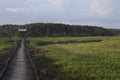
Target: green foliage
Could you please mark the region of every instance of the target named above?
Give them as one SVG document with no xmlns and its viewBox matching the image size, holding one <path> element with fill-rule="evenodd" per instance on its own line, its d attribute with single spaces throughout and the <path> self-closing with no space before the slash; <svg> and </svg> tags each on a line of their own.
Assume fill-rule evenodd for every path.
<svg viewBox="0 0 120 80">
<path fill-rule="evenodd" d="M 20 39 L 16 37 L 17 38 L 0 38 L 0 51 L 3 51 L 9 49 L 16 44 L 16 42 Z"/>
<path fill-rule="evenodd" d="M 89 26 L 85 25 L 87 26 L 79 25 L 71 25 L 59 24 L 45 23 L 47 24 L 43 23 L 36 23 L 32 24 L 30 24 L 26 25 L 28 26 L 28 31 L 31 33 L 27 35 L 34 37 L 43 36 L 54 36 L 52 37 L 61 36 L 104 36 L 113 35 L 112 32 L 108 31 L 108 30 L 101 27 L 93 26 Z M 29 27 L 30 25 L 30 29 Z"/>
<path fill-rule="evenodd" d="M 63 44 L 76 43 L 81 43 L 94 42 L 98 42 L 102 41 L 102 38 L 100 37 L 80 37 L 82 38 L 78 37 L 66 37 L 68 38 L 64 37 L 41 37 L 37 38 L 29 38 L 27 39 L 33 41 L 29 44 L 32 46 L 37 46 L 35 45 L 42 46 L 40 44 L 44 43 L 43 44 L 43 45 L 46 44 L 46 45 L 51 44 Z"/>
<path fill-rule="evenodd" d="M 28 31 L 24 33 L 25 35 L 23 36 L 30 36 L 34 37 L 47 36 L 55 37 L 60 36 L 58 37 L 65 36 L 76 36 L 74 37 L 79 36 L 110 36 L 114 34 L 110 31 L 101 27 L 84 25 L 85 26 L 81 25 L 71 25 L 61 24 L 45 23 L 32 23 L 34 24 L 18 25 L 6 25 L 0 26 L 0 37 L 7 37 L 18 36 L 22 37 L 23 35 L 23 33 L 17 31 L 19 30 L 17 29 L 26 28 L 27 30 Z"/>
<path fill-rule="evenodd" d="M 2 38 L 4 37 L 0 38 L 0 73 L 2 71 L 5 66 L 5 64 L 8 59 L 11 55 L 11 53 L 15 47 L 15 45 L 19 39 L 20 38 L 15 37 L 17 38 L 13 37 L 15 38 Z"/>
<path fill-rule="evenodd" d="M 8 37 L 17 36 L 18 34 L 18 30 L 19 26 L 15 25 L 2 25 L 4 26 L 0 26 L 0 38 L 3 37 Z"/>
<path fill-rule="evenodd" d="M 74 40 L 74 38 L 73 38 L 67 37 L 69 38 L 42 38 L 31 39 L 30 38 L 31 42 L 30 45 L 32 47 L 33 47 L 38 50 L 41 50 L 41 52 L 37 52 L 36 54 L 31 54 L 34 55 L 34 58 L 37 57 L 39 58 L 40 54 L 43 53 L 45 57 L 52 59 L 53 61 L 51 65 L 55 65 L 59 66 L 58 71 L 59 69 L 62 76 L 62 74 L 67 75 L 63 78 L 60 79 L 64 80 L 119 80 L 120 78 L 120 57 L 119 59 L 120 53 L 120 44 L 119 46 L 120 38 L 118 37 L 86 37 L 78 38 L 80 37 L 75 38 L 76 41 L 76 39 L 78 40 L 95 39 L 100 39 L 104 40 L 100 42 L 84 43 L 77 43 L 61 44 L 57 44 L 42 46 L 38 46 L 37 44 L 34 44 L 41 40 L 46 41 L 57 41 L 73 39 Z M 35 42 L 32 43 L 32 41 Z M 33 44 L 35 45 L 31 45 L 31 44 Z M 37 62 L 39 62 L 38 60 Z M 56 74 L 55 72 L 54 74 Z"/>
<path fill-rule="evenodd" d="M 107 29 L 115 35 L 120 35 L 120 29 Z"/>
</svg>

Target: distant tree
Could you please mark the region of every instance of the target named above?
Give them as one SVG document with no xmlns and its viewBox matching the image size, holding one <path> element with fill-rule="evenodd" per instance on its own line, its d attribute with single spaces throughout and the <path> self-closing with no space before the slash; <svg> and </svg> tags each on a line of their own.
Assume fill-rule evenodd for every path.
<svg viewBox="0 0 120 80">
<path fill-rule="evenodd" d="M 22 28 L 26 28 L 27 29 L 26 36 L 36 37 L 45 36 L 54 36 L 52 37 L 57 36 L 109 36 L 114 35 L 112 34 L 114 33 L 109 30 L 105 29 L 101 27 L 93 26 L 83 25 L 85 26 L 81 25 L 70 25 L 62 24 L 58 23 L 60 24 L 48 23 L 31 23 L 33 24 L 19 25 L 4 25 L 0 26 L 0 37 L 6 37 L 17 36 L 21 36 L 21 35 L 18 31 L 18 29 Z"/>
</svg>

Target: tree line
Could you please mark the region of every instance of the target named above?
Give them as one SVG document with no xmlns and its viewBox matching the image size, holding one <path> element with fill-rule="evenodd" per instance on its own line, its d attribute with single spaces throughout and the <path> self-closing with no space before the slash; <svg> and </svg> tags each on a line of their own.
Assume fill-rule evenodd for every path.
<svg viewBox="0 0 120 80">
<path fill-rule="evenodd" d="M 112 36 L 113 34 L 113 32 L 109 30 L 105 29 L 101 27 L 94 26 L 82 25 L 71 25 L 56 23 L 30 23 L 32 24 L 18 25 L 4 25 L 0 26 L 0 37 L 9 37 L 16 36 L 20 36 L 21 34 L 22 33 L 18 32 L 18 29 L 25 28 L 27 29 L 27 32 L 24 34 L 27 36 L 34 37 L 49 36 L 55 37 L 60 36 Z"/>
<path fill-rule="evenodd" d="M 120 29 L 108 29 L 109 31 L 113 33 L 113 35 L 120 35 Z"/>
</svg>

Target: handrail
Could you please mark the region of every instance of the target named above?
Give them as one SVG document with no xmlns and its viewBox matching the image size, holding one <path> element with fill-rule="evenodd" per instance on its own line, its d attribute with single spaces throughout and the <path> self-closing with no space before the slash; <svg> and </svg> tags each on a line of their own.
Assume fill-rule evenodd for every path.
<svg viewBox="0 0 120 80">
<path fill-rule="evenodd" d="M 30 55 L 29 49 L 28 49 L 26 44 L 26 40 L 25 39 L 25 44 L 24 42 L 26 52 L 28 56 L 28 58 L 29 58 L 33 68 L 33 70 L 35 74 L 35 78 L 36 80 L 40 80 L 38 74 L 38 73 L 36 69 L 35 65 Z"/>
<path fill-rule="evenodd" d="M 11 52 L 12 54 L 7 60 L 3 69 L 0 74 L 0 80 L 1 80 L 7 68 L 10 61 L 17 51 L 20 46 L 20 43 L 21 41 L 17 43 L 17 47 L 13 46 L 16 48 Z"/>
<path fill-rule="evenodd" d="M 0 73 L 0 80 L 2 79 L 7 69 L 10 61 L 15 54 L 18 50 L 19 47 L 20 47 L 20 43 L 21 41 L 17 44 L 17 47 L 15 47 L 15 49 L 11 52 L 12 54 L 7 60 L 5 64 L 5 65 L 2 71 L 1 71 L 1 73 Z M 26 42 L 24 41 L 25 51 L 31 63 L 33 69 L 34 75 L 35 76 L 35 80 L 41 80 L 39 79 L 37 71 L 35 65 L 34 65 L 33 61 L 30 55 L 28 48 L 27 49 Z M 24 40 L 24 39 L 23 39 Z"/>
</svg>

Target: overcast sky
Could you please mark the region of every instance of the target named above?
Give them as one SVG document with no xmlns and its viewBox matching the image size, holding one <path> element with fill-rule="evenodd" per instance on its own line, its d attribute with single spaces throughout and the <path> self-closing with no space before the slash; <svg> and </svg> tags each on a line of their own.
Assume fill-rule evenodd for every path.
<svg viewBox="0 0 120 80">
<path fill-rule="evenodd" d="M 120 0 L 0 0 L 0 24 L 22 24 L 40 22 L 46 22 L 51 23 L 49 22 L 56 23 L 75 24 L 80 25 L 94 25 L 107 28 L 119 28 L 120 30 Z"/>
</svg>

